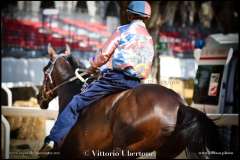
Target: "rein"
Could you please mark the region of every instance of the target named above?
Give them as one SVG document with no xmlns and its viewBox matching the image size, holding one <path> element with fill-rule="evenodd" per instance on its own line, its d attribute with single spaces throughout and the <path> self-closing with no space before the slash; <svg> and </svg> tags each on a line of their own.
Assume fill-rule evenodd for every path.
<svg viewBox="0 0 240 160">
<path fill-rule="evenodd" d="M 81 82 L 86 83 L 86 82 L 88 79 L 89 78 L 85 79 L 84 80 L 83 76 L 86 75 L 88 74 L 84 72 L 85 70 L 78 68 L 75 70 L 75 75 L 69 79 L 65 81 L 64 81 L 58 85 L 46 92 L 47 95 L 54 92 L 56 90 L 60 87 L 68 83 L 75 81 L 77 79 L 79 79 Z M 78 71 L 83 71 L 83 73 L 79 74 Z"/>
<path fill-rule="evenodd" d="M 43 93 L 42 96 L 42 97 L 44 100 L 48 100 L 49 97 L 47 97 L 60 87 L 71 82 L 76 81 L 74 80 L 79 79 L 81 82 L 86 83 L 86 82 L 88 79 L 89 78 L 85 79 L 83 77 L 84 75 L 88 75 L 87 74 L 84 69 L 77 68 L 75 71 L 75 75 L 69 79 L 65 81 L 64 81 L 58 85 L 46 92 L 46 97 Z M 51 65 L 49 71 L 44 74 L 48 74 L 47 75 L 49 79 L 51 84 L 53 83 L 52 77 L 51 74 L 53 70 L 54 66 L 55 63 L 57 59 L 64 56 L 64 54 L 61 54 L 57 56 L 55 60 L 51 62 Z M 77 72 L 81 71 L 84 72 L 80 74 Z"/>
<path fill-rule="evenodd" d="M 49 71 L 46 73 L 50 80 L 51 85 L 53 82 L 51 75 L 52 71 L 53 71 L 54 65 L 58 58 L 65 56 L 63 55 L 65 54 L 62 54 L 58 55 L 54 61 L 49 61 L 51 62 L 50 71 Z"/>
</svg>

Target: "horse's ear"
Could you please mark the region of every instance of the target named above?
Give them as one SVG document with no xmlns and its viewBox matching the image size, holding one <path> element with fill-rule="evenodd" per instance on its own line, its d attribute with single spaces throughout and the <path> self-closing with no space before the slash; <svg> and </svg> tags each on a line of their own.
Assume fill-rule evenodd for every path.
<svg viewBox="0 0 240 160">
<path fill-rule="evenodd" d="M 66 43 L 65 53 L 63 53 L 68 55 L 71 54 L 71 50 L 69 45 L 67 44 Z"/>
<path fill-rule="evenodd" d="M 48 54 L 51 60 L 54 60 L 56 58 L 57 54 L 55 50 L 52 46 L 51 43 L 48 43 Z"/>
</svg>

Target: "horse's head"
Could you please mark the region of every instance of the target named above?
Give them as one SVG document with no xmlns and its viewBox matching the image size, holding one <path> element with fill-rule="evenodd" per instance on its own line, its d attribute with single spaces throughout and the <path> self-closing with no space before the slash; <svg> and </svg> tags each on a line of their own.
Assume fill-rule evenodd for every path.
<svg viewBox="0 0 240 160">
<path fill-rule="evenodd" d="M 69 79 L 74 76 L 74 72 L 77 67 L 84 68 L 84 65 L 79 61 L 78 61 L 71 55 L 69 46 L 66 46 L 66 49 L 58 54 L 56 52 L 54 48 L 49 44 L 48 47 L 48 54 L 50 58 L 50 60 L 48 64 L 43 68 L 44 76 L 43 84 L 37 97 L 38 101 L 39 104 L 42 109 L 47 109 L 50 101 L 57 96 L 57 91 L 58 87 Z"/>
</svg>

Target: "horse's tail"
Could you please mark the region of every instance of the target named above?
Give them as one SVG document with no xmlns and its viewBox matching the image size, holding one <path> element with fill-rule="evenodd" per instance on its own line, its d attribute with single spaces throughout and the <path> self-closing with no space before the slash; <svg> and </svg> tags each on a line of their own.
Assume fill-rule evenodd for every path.
<svg viewBox="0 0 240 160">
<path fill-rule="evenodd" d="M 187 157 L 194 158 L 203 158 L 222 157 L 222 153 L 223 149 L 218 128 L 212 120 L 207 117 L 204 113 L 194 108 L 183 105 L 182 104 L 179 108 L 177 122 L 176 129 L 181 135 L 180 137 L 185 139 L 186 145 L 187 146 L 186 151 Z"/>
</svg>

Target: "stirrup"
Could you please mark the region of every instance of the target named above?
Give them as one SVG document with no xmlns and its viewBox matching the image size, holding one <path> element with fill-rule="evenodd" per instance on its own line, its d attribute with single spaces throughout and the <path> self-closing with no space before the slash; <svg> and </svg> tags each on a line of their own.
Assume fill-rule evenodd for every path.
<svg viewBox="0 0 240 160">
<path fill-rule="evenodd" d="M 39 156 L 41 157 L 45 157 L 49 155 L 49 151 L 50 153 L 54 148 L 54 142 L 52 141 L 48 142 L 50 143 L 45 143 L 39 151 Z"/>
</svg>

